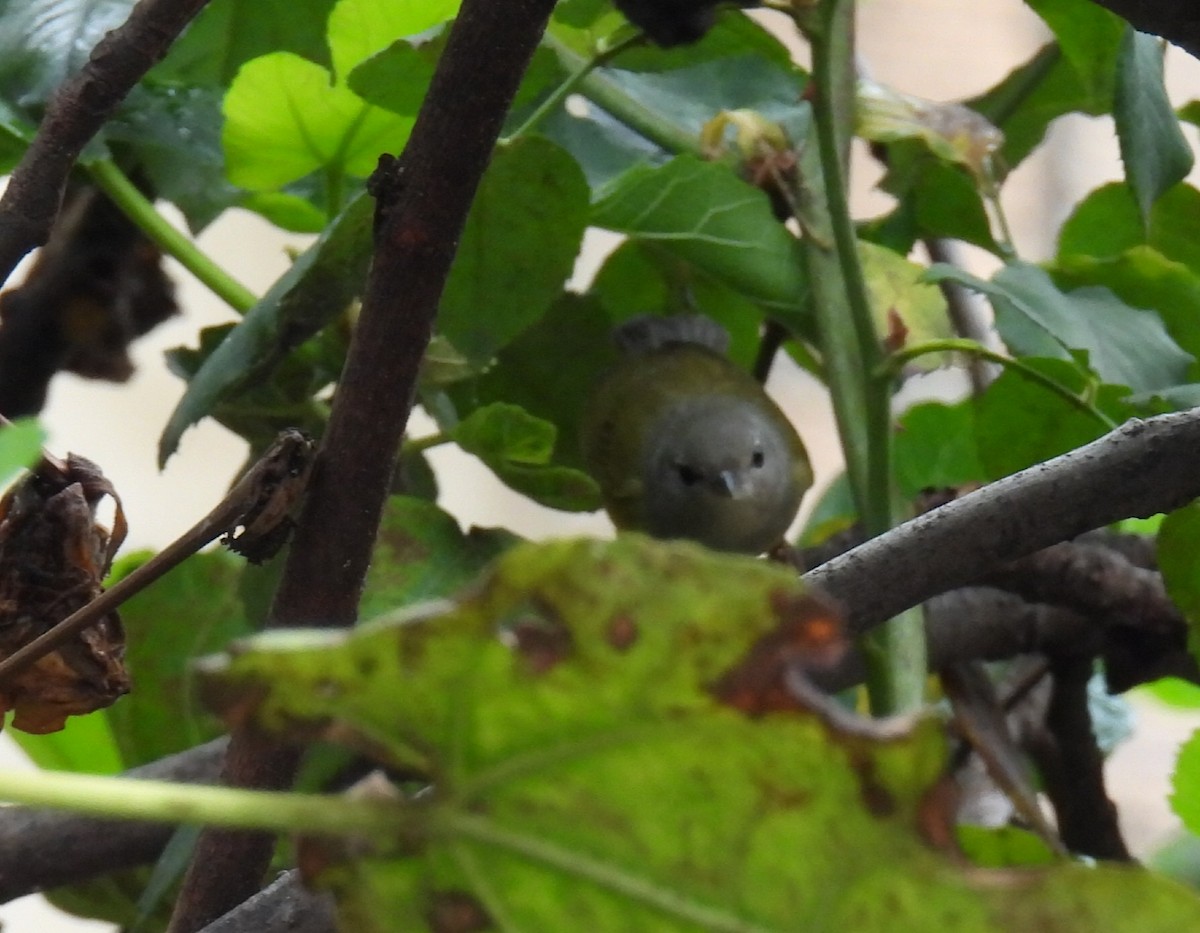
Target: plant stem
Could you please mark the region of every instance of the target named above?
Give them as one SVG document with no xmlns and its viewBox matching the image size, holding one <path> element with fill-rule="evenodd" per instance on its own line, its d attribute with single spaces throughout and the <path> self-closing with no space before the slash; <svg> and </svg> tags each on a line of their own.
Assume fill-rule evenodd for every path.
<svg viewBox="0 0 1200 933">
<path fill-rule="evenodd" d="M 173 823 L 200 824 L 278 832 L 300 832 L 336 835 L 364 834 L 379 838 L 389 834 L 396 821 L 399 806 L 393 801 L 355 799 L 345 796 L 300 794 L 246 790 L 119 777 L 43 771 L 34 773 L 7 772 L 0 775 L 0 800 L 35 807 L 51 807 L 109 819 L 131 819 Z"/>
<path fill-rule="evenodd" d="M 651 142 L 671 153 L 687 153 L 703 156 L 699 136 L 666 119 L 665 115 L 640 103 L 611 77 L 601 72 L 590 70 L 578 81 L 577 89 L 581 94 Z M 585 67 L 587 60 L 549 33 L 544 38 L 544 45 L 553 51 L 565 70 L 575 74 Z"/>
<path fill-rule="evenodd" d="M 212 261 L 210 257 L 198 248 L 195 242 L 168 222 L 124 173 L 111 160 L 100 160 L 88 163 L 87 169 L 92 180 L 144 233 L 166 253 L 176 259 L 202 283 L 238 313 L 245 314 L 257 301 L 257 297 Z"/>
<path fill-rule="evenodd" d="M 846 169 L 854 122 L 856 83 L 853 46 L 854 0 L 822 0 L 816 10 L 802 15 L 812 48 L 814 97 L 813 108 L 816 156 L 801 154 L 801 169 L 818 177 L 807 180 L 811 188 L 818 180 L 824 191 L 813 191 L 800 202 L 813 204 L 805 229 L 817 234 L 808 237 L 807 249 L 816 316 L 827 377 L 846 460 L 848 476 L 862 523 L 869 535 L 882 534 L 901 516 L 893 492 L 891 474 L 890 382 L 880 368 L 883 356 L 858 255 L 855 227 L 849 211 Z M 863 639 L 868 691 L 873 713 L 884 715 L 915 708 L 922 704 L 926 671 L 924 632 L 920 613 L 916 610 L 901 614 Z"/>
<path fill-rule="evenodd" d="M 535 131 L 540 125 L 580 84 L 592 71 L 607 64 L 621 52 L 644 41 L 644 35 L 638 32 L 617 41 L 616 43 L 599 48 L 591 58 L 581 59 L 578 65 L 568 76 L 534 111 L 515 131 L 502 140 L 502 144 L 507 144 L 520 137 Z M 564 58 L 560 53 L 559 57 L 562 62 Z"/>
<path fill-rule="evenodd" d="M 407 439 L 403 442 L 402 449 L 405 454 L 416 454 L 451 442 L 451 437 L 443 432 L 437 432 L 425 437 L 413 439 Z"/>
<path fill-rule="evenodd" d="M 973 340 L 962 338 L 947 338 L 913 344 L 893 353 L 882 363 L 882 369 L 893 375 L 906 363 L 921 356 L 941 352 L 955 352 L 966 353 L 1010 369 L 1051 392 L 1073 406 L 1097 419 L 1108 430 L 1116 429 L 1117 423 L 1089 402 L 1055 380 L 1022 361 L 991 350 Z"/>
</svg>

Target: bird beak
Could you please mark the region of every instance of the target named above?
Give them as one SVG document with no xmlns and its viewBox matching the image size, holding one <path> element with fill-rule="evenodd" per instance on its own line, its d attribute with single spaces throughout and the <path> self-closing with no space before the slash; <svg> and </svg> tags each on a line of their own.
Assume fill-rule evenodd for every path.
<svg viewBox="0 0 1200 933">
<path fill-rule="evenodd" d="M 718 495 L 736 499 L 742 490 L 742 484 L 735 470 L 723 470 L 718 473 L 713 482 L 713 488 Z"/>
</svg>

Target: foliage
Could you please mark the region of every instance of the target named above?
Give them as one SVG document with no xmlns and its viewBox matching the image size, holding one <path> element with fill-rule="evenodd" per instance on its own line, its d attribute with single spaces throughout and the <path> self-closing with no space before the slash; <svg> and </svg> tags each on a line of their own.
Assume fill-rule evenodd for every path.
<svg viewBox="0 0 1200 933">
<path fill-rule="evenodd" d="M 638 539 L 525 546 L 510 530 L 462 530 L 439 506 L 424 452 L 450 443 L 475 456 L 516 492 L 563 512 L 596 509 L 597 486 L 580 468 L 577 424 L 589 387 L 613 359 L 607 332 L 634 314 L 704 313 L 728 327 L 735 362 L 750 367 L 766 324 L 783 327 L 787 355 L 830 386 L 841 423 L 848 473 L 813 515 L 815 536 L 873 514 L 891 516 L 922 489 L 994 480 L 1088 442 L 1124 418 L 1191 406 L 1200 398 L 1200 193 L 1184 180 L 1193 158 L 1179 127 L 1200 105 L 1172 114 L 1164 92 L 1161 46 L 1087 0 L 1029 0 L 1054 38 L 975 101 L 946 106 L 863 85 L 858 126 L 819 109 L 820 89 L 849 74 L 836 23 L 798 17 L 820 79 L 793 60 L 782 42 L 741 10 L 724 9 L 705 38 L 687 48 L 619 47 L 630 27 L 607 1 L 561 0 L 517 97 L 461 238 L 417 394 L 438 433 L 407 440 L 361 607 L 366 622 L 348 633 L 260 633 L 278 567 L 247 568 L 224 551 L 197 555 L 123 608 L 138 693 L 56 735 L 21 739 L 37 762 L 57 769 L 115 773 L 215 735 L 214 713 L 300 738 L 340 740 L 402 777 L 370 847 L 304 838 L 305 863 L 337 896 L 346 929 L 429 929 L 440 906 L 484 910 L 501 929 L 681 929 L 1180 929 L 1197 920 L 1200 903 L 1157 876 L 1061 862 L 1029 835 L 964 832 L 961 847 L 1004 883 L 984 883 L 923 841 L 928 804 L 946 760 L 941 723 L 926 715 L 891 743 L 839 729 L 794 711 L 754 717 L 717 700 L 713 687 L 788 607 L 812 605 L 792 574 L 765 563 Z M 187 427 L 211 416 L 260 448 L 284 425 L 322 432 L 372 252 L 373 201 L 365 186 L 380 153 L 402 151 L 444 47 L 456 0 L 214 0 L 85 152 L 82 165 L 142 177 L 198 231 L 231 206 L 256 211 L 279 226 L 320 235 L 234 325 L 208 331 L 169 360 L 188 388 L 161 435 L 160 460 L 169 459 Z M 1088 194 L 1061 228 L 1055 257 L 1036 265 L 1009 241 L 997 192 L 1061 114 L 1112 114 L 1127 178 Z M 0 168 L 16 164 L 53 89 L 85 48 L 129 11 L 128 1 L 40 0 L 0 7 Z M 889 354 L 906 353 L 923 368 L 957 364 L 937 342 L 953 332 L 939 285 L 950 281 L 987 296 L 1010 367 L 982 393 L 959 402 L 916 404 L 890 423 L 890 400 L 906 372 Z M 836 153 L 855 130 L 873 143 L 895 204 L 880 217 L 850 219 Z M 1200 625 L 1195 566 L 1200 530 L 1194 506 L 1165 519 L 1159 543 L 1164 576 L 1179 606 Z M 992 255 L 992 275 L 912 261 L 918 240 L 963 239 Z M 589 284 L 569 284 L 588 227 L 624 236 Z M 1192 829 L 1200 831 L 1196 742 L 1182 756 L 1173 801 Z M 27 424 L 0 432 L 0 473 L 28 464 L 41 438 Z M 72 892 L 72 909 L 137 917 L 132 894 Z"/>
</svg>

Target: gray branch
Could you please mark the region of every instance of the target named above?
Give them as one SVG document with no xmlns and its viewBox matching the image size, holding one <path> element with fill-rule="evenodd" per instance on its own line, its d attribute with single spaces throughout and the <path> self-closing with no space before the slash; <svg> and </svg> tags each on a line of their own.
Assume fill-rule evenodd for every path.
<svg viewBox="0 0 1200 933">
<path fill-rule="evenodd" d="M 841 601 L 851 633 L 862 634 L 902 611 L 942 593 L 973 584 L 1000 565 L 1128 517 L 1146 517 L 1178 508 L 1200 495 L 1200 471 L 1195 468 L 1196 451 L 1200 449 L 1200 409 L 1129 422 L 1095 442 L 1004 479 L 926 513 L 806 573 L 803 579 Z"/>
</svg>

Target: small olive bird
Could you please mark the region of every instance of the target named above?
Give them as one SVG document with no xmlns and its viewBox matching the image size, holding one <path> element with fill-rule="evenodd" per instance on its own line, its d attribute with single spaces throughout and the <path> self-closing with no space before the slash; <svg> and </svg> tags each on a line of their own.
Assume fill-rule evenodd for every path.
<svg viewBox="0 0 1200 933">
<path fill-rule="evenodd" d="M 633 318 L 614 333 L 623 358 L 597 385 L 585 410 L 581 427 L 583 461 L 600 486 L 607 511 L 618 528 L 639 530 L 660 538 L 689 538 L 717 550 L 758 554 L 780 543 L 813 479 L 808 453 L 793 426 L 756 380 L 727 358 L 728 333 L 711 319 L 697 315 Z"/>
</svg>

